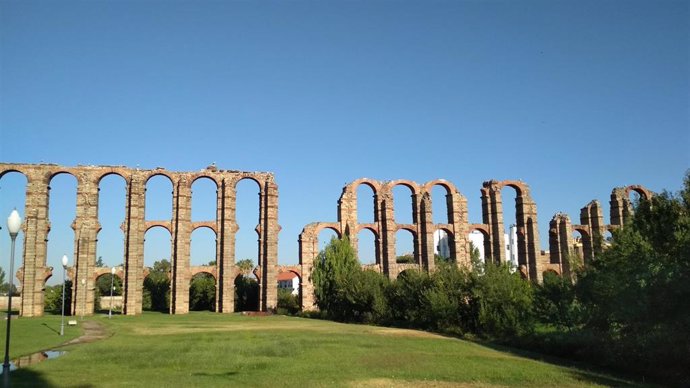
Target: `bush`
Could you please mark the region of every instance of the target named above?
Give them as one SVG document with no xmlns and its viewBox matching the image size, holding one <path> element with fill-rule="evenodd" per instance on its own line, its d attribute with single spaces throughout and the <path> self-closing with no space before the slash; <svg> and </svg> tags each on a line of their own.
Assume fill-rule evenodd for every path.
<svg viewBox="0 0 690 388">
<path fill-rule="evenodd" d="M 62 284 L 45 287 L 44 310 L 45 311 L 57 314 L 61 314 L 62 300 Z M 71 315 L 72 289 L 72 284 L 71 280 L 65 280 L 65 315 Z"/>
<path fill-rule="evenodd" d="M 277 306 L 279 314 L 288 315 L 293 315 L 297 313 L 300 309 L 300 303 L 299 305 L 298 295 L 294 295 L 291 290 L 287 289 L 278 289 L 278 297 Z"/>
</svg>

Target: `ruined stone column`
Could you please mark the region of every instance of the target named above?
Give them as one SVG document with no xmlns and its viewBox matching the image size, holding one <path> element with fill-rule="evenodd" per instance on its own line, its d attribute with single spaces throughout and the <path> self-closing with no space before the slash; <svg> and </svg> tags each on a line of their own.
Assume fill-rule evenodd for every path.
<svg viewBox="0 0 690 388">
<path fill-rule="evenodd" d="M 23 267 L 19 270 L 23 272 L 20 280 L 22 285 L 21 294 L 20 315 L 28 317 L 43 315 L 44 305 L 44 297 L 45 275 L 51 270 L 46 265 L 46 260 L 49 223 L 48 219 L 49 199 L 49 174 L 39 170 L 34 170 L 27 174 L 27 181 L 23 231 L 24 235 L 23 252 Z M 7 274 L 8 278 L 15 274 Z M 69 260 L 75 260 L 72 256 Z"/>
<path fill-rule="evenodd" d="M 571 277 L 570 260 L 574 260 L 573 253 L 572 226 L 569 218 L 566 214 L 559 213 L 554 216 L 550 222 L 549 227 L 549 231 L 550 263 L 559 265 L 561 275 L 565 277 Z"/>
<path fill-rule="evenodd" d="M 125 239 L 125 272 L 123 281 L 124 295 L 124 314 L 129 315 L 141 314 L 143 298 L 143 275 L 145 224 L 145 195 L 146 177 L 140 171 L 133 171 L 131 178 L 127 179 L 126 214 L 122 227 Z"/>
<path fill-rule="evenodd" d="M 278 259 L 278 235 L 280 228 L 278 224 L 278 186 L 269 178 L 264 185 L 264 215 L 261 228 L 264 234 L 263 240 L 264 246 L 262 260 L 262 278 L 263 282 L 262 303 L 263 311 L 272 311 L 276 309 L 277 305 L 277 279 L 276 279 Z"/>
<path fill-rule="evenodd" d="M 217 262 L 219 275 L 218 286 L 218 290 L 219 312 L 228 313 L 234 312 L 234 293 L 235 241 L 237 229 L 236 216 L 236 195 L 235 180 L 224 180 L 219 191 L 218 218 L 219 228 L 219 239 L 220 261 Z"/>
<path fill-rule="evenodd" d="M 632 214 L 632 206 L 626 192 L 625 187 L 618 187 L 613 189 L 610 198 L 610 224 L 612 225 L 623 226 L 627 220 Z"/>
<path fill-rule="evenodd" d="M 172 263 L 173 272 L 171 282 L 172 295 L 171 306 L 171 313 L 176 314 L 185 314 L 189 312 L 190 260 L 191 216 L 191 188 L 189 180 L 185 175 L 181 175 L 176 183 L 174 181 L 173 208 L 173 240 Z"/>
<path fill-rule="evenodd" d="M 456 191 L 446 196 L 448 208 L 451 209 L 448 215 L 448 220 L 453 229 L 453 239 L 450 247 L 451 253 L 451 257 L 455 258 L 457 266 L 471 268 L 471 263 L 469 249 L 468 228 L 467 201 L 465 197 Z"/>
<path fill-rule="evenodd" d="M 318 309 L 315 303 L 314 290 L 314 285 L 311 276 L 318 246 L 318 241 L 312 226 L 307 225 L 299 236 L 299 261 L 301 268 L 301 276 L 300 293 L 302 298 L 301 303 L 301 307 L 303 311 L 314 311 Z"/>
<path fill-rule="evenodd" d="M 526 184 L 518 194 L 516 214 L 517 215 L 518 259 L 520 266 L 526 260 L 531 281 L 541 282 L 543 269 L 545 263 L 541 263 L 540 247 L 536 205 L 531 198 Z"/>
<path fill-rule="evenodd" d="M 377 238 L 380 242 L 377 247 L 380 246 L 380 263 L 382 271 L 389 279 L 393 279 L 398 274 L 391 271 L 396 267 L 396 227 L 394 209 L 394 200 L 391 191 L 386 191 L 379 196 L 381 199 L 381 221 L 380 236 Z"/>
<path fill-rule="evenodd" d="M 343 234 L 347 236 L 356 253 L 358 249 L 358 237 L 356 231 L 358 221 L 357 218 L 357 201 L 356 192 L 351 191 L 347 185 L 344 189 L 338 202 L 338 220 Z"/>
<path fill-rule="evenodd" d="M 495 263 L 504 263 L 507 259 L 505 251 L 505 235 L 502 204 L 501 187 L 493 179 L 492 181 L 484 182 L 484 188 L 488 189 L 488 198 L 482 197 L 483 201 L 487 200 L 487 212 L 483 222 L 489 226 L 491 238 L 491 256 L 484 256 L 492 258 Z M 518 263 L 522 265 L 527 263 Z"/>
<path fill-rule="evenodd" d="M 434 228 L 432 210 L 432 201 L 430 193 L 426 191 L 422 193 L 421 206 L 421 257 L 422 265 L 424 269 L 431 272 L 435 269 L 434 244 L 434 237 L 433 239 Z"/>
<path fill-rule="evenodd" d="M 590 258 L 584 257 L 585 263 L 586 263 L 602 252 L 603 248 L 603 237 L 605 233 L 605 226 L 602 208 L 600 204 L 597 200 L 593 200 L 586 205 L 585 207 L 581 208 L 580 215 L 580 224 L 588 226 L 590 233 L 589 239 L 590 238 L 592 249 L 592 254 Z"/>
<path fill-rule="evenodd" d="M 78 174 L 76 218 L 72 225 L 75 232 L 75 249 L 76 255 L 75 264 L 76 276 L 73 282 L 73 310 L 76 315 L 90 315 L 94 313 L 95 280 L 93 276 L 95 266 L 97 233 L 100 228 L 98 221 L 98 177 L 91 172 L 83 171 Z"/>
</svg>

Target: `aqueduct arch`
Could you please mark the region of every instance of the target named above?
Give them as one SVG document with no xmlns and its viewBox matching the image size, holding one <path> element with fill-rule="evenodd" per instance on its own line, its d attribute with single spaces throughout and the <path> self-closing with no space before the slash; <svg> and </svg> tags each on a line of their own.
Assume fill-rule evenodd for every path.
<svg viewBox="0 0 690 388">
<path fill-rule="evenodd" d="M 24 239 L 23 265 L 18 271 L 22 292 L 21 315 L 26 316 L 39 316 L 43 314 L 43 288 L 53 269 L 46 266 L 47 239 L 50 222 L 48 215 L 49 205 L 49 184 L 52 177 L 63 172 L 77 178 L 77 204 L 76 217 L 72 225 L 75 232 L 73 267 L 69 269 L 73 282 L 73 312 L 77 314 L 93 314 L 95 281 L 100 270 L 95 267 L 97 234 L 100 227 L 98 220 L 98 190 L 100 180 L 107 175 L 116 174 L 122 177 L 126 183 L 125 219 L 122 226 L 125 242 L 123 278 L 125 314 L 134 315 L 142 312 L 142 287 L 145 273 L 144 262 L 144 233 L 150 228 L 160 226 L 170 231 L 172 239 L 171 313 L 182 314 L 189 312 L 188 299 L 189 278 L 200 269 L 190 266 L 190 240 L 193 229 L 207 226 L 217 235 L 216 266 L 211 270 L 217 280 L 217 312 L 232 312 L 234 308 L 235 240 L 237 225 L 235 218 L 236 200 L 235 186 L 241 179 L 253 179 L 259 186 L 259 218 L 257 228 L 259 235 L 259 266 L 268 270 L 261 271 L 260 309 L 264 310 L 276 308 L 277 291 L 274 287 L 277 261 L 278 231 L 278 190 L 273 174 L 265 172 L 243 172 L 231 170 L 219 170 L 214 165 L 197 172 L 174 172 L 159 168 L 149 170 L 119 166 L 88 166 L 66 167 L 53 164 L 16 164 L 0 163 L 0 177 L 9 172 L 20 172 L 27 178 L 23 231 Z M 165 175 L 173 184 L 172 220 L 145 220 L 146 181 L 155 175 Z M 198 178 L 209 178 L 218 186 L 216 219 L 197 222 L 191 222 L 191 185 Z"/>
</svg>

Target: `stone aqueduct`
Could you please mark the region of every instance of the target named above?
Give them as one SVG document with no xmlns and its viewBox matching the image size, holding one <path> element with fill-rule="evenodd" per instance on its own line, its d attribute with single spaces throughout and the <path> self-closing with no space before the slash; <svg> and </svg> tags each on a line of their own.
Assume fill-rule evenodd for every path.
<svg viewBox="0 0 690 388">
<path fill-rule="evenodd" d="M 476 230 L 484 234 L 484 253 L 498 262 L 506 262 L 502 190 L 506 186 L 515 190 L 518 263 L 522 277 L 539 282 L 546 270 L 570 276 L 569 257 L 575 253 L 574 230 L 581 234 L 579 254 L 586 263 L 601 249 L 605 233 L 623 225 L 632 212 L 630 192 L 635 191 L 643 198 L 650 198 L 653 193 L 641 186 L 614 188 L 610 200 L 610 224 L 605 224 L 601 204 L 594 199 L 580 210 L 580 224 L 573 224 L 567 215 L 560 213 L 551 218 L 549 229 L 549 251 L 541 251 L 537 221 L 537 208 L 527 185 L 520 181 L 486 181 L 481 189 L 482 224 L 471 224 L 468 219 L 467 200 L 450 181 L 436 180 L 421 184 L 406 180 L 380 181 L 363 178 L 346 185 L 339 200 L 337 222 L 316 222 L 305 226 L 299 237 L 299 265 L 278 266 L 278 188 L 271 173 L 219 170 L 212 165 L 198 172 L 173 172 L 160 168 L 147 170 L 113 166 L 89 166 L 65 167 L 52 164 L 18 164 L 0 163 L 0 178 L 8 172 L 19 172 L 27 178 L 23 231 L 23 264 L 16 273 L 22 294 L 20 312 L 24 316 L 38 316 L 43 314 L 45 283 L 54 270 L 46 264 L 47 245 L 50 222 L 48 218 L 50 182 L 54 176 L 64 173 L 73 175 L 77 180 L 77 208 L 74 223 L 74 266 L 67 270 L 73 282 L 72 313 L 77 315 L 94 313 L 95 280 L 110 269 L 96 267 L 96 243 L 99 230 L 98 211 L 99 181 L 107 175 L 116 174 L 124 178 L 126 184 L 125 219 L 121 227 L 124 233 L 124 266 L 117 274 L 124 282 L 124 314 L 135 315 L 142 312 L 143 282 L 148 270 L 144 265 L 144 234 L 150 228 L 161 225 L 171 234 L 171 314 L 183 314 L 189 312 L 189 286 L 191 277 L 198 272 L 211 273 L 216 280 L 216 311 L 225 313 L 234 312 L 234 280 L 242 272 L 235 266 L 236 206 L 236 184 L 243 179 L 253 179 L 259 186 L 259 221 L 257 226 L 259 267 L 255 270 L 260 286 L 260 310 L 274 310 L 277 302 L 277 273 L 291 271 L 299 276 L 302 309 L 309 310 L 315 307 L 310 276 L 318 250 L 318 236 L 323 229 L 332 229 L 338 236 L 347 235 L 356 250 L 358 232 L 366 228 L 375 235 L 375 264 L 366 266 L 393 278 L 410 267 L 433 271 L 435 266 L 433 233 L 437 230 L 444 230 L 448 236 L 451 258 L 458 266 L 471 266 L 469 233 Z M 145 220 L 145 194 L 147 180 L 156 175 L 168 176 L 173 185 L 173 205 L 172 220 Z M 191 222 L 191 185 L 199 178 L 210 178 L 217 186 L 216 220 Z M 216 235 L 216 266 L 190 266 L 190 239 L 192 231 L 203 227 L 211 229 Z M 394 215 L 393 188 L 400 185 L 408 187 L 412 194 L 412 224 L 396 224 Z M 374 219 L 372 223 L 359 223 L 357 217 L 357 187 L 368 185 L 374 192 Z M 396 264 L 396 232 L 407 229 L 412 235 L 415 264 Z M 446 189 L 447 224 L 433 224 L 431 190 L 435 185 Z"/>
</svg>

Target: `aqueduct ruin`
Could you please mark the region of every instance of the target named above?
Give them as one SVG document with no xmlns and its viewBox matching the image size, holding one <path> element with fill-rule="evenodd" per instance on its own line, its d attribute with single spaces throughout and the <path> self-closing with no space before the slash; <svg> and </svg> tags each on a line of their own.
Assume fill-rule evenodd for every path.
<svg viewBox="0 0 690 388">
<path fill-rule="evenodd" d="M 68 270 L 73 283 L 71 313 L 77 315 L 94 313 L 94 296 L 96 279 L 103 274 L 103 269 L 95 267 L 97 235 L 100 229 L 98 214 L 99 181 L 108 175 L 115 174 L 123 178 L 126 184 L 125 220 L 121 226 L 124 236 L 124 268 L 121 273 L 124 289 L 124 313 L 130 315 L 140 314 L 142 310 L 143 285 L 146 269 L 144 265 L 144 235 L 148 229 L 157 226 L 167 229 L 171 236 L 171 286 L 170 313 L 180 314 L 189 312 L 189 286 L 191 277 L 200 272 L 210 272 L 216 280 L 216 312 L 234 312 L 234 280 L 241 272 L 235 265 L 235 237 L 238 227 L 235 220 L 237 183 L 245 178 L 255 181 L 259 187 L 259 221 L 257 227 L 259 268 L 270 268 L 260 272 L 260 309 L 275 309 L 277 299 L 276 276 L 278 237 L 278 188 L 271 173 L 217 170 L 213 165 L 198 172 L 173 172 L 160 168 L 148 170 L 108 166 L 91 166 L 65 167 L 52 164 L 2 164 L 0 166 L 0 178 L 10 172 L 19 172 L 27 178 L 25 208 L 22 229 L 24 237 L 23 265 L 17 272 L 22 296 L 19 314 L 26 316 L 39 316 L 43 314 L 45 283 L 55 270 L 46 264 L 47 245 L 50 222 L 48 218 L 50 182 L 57 174 L 69 174 L 77 178 L 77 196 L 76 217 L 71 226 L 74 231 L 74 266 Z M 172 220 L 145 220 L 146 182 L 158 174 L 167 177 L 173 184 L 173 199 Z M 198 222 L 191 221 L 191 186 L 199 178 L 208 178 L 217 185 L 216 219 Z M 192 231 L 202 227 L 211 229 L 216 235 L 215 266 L 194 267 L 190 265 L 190 240 Z"/>
<path fill-rule="evenodd" d="M 450 259 L 459 266 L 471 266 L 469 233 L 476 230 L 484 234 L 484 255 L 499 263 L 506 262 L 502 189 L 506 187 L 515 190 L 515 223 L 517 230 L 517 254 L 519 270 L 524 278 L 538 282 L 547 270 L 570 277 L 572 257 L 579 257 L 587 264 L 603 246 L 605 233 L 622 226 L 634 211 L 629 195 L 633 191 L 647 199 L 653 194 L 642 186 L 615 187 L 610 197 L 610 222 L 606 225 L 600 203 L 594 199 L 580 210 L 580 224 L 573 224 L 567 215 L 559 213 L 549 223 L 549 251 L 540 250 L 536 203 L 532 199 L 528 185 L 520 181 L 486 181 L 481 188 L 482 224 L 472 224 L 468 219 L 467 200 L 451 182 L 440 179 L 421 184 L 407 180 L 383 181 L 361 178 L 344 186 L 338 205 L 336 222 L 316 222 L 305 226 L 299 237 L 299 265 L 278 266 L 278 189 L 272 173 L 219 170 L 213 166 L 197 172 L 173 172 L 160 168 L 149 170 L 110 166 L 89 166 L 65 167 L 52 164 L 16 164 L 0 163 L 0 178 L 10 172 L 19 172 L 27 178 L 23 231 L 23 265 L 17 272 L 22 296 L 20 315 L 38 316 L 43 314 L 45 282 L 55 271 L 45 263 L 50 222 L 48 217 L 50 181 L 58 174 L 69 174 L 77 178 L 77 211 L 73 224 L 75 265 L 68 270 L 73 283 L 71 314 L 81 315 L 94 313 L 94 292 L 96 279 L 109 270 L 96 267 L 96 243 L 99 230 L 98 211 L 99 183 L 106 175 L 117 174 L 126 182 L 126 216 L 121 228 L 124 233 L 124 266 L 119 274 L 123 280 L 125 314 L 136 315 L 142 313 L 142 291 L 144 278 L 148 270 L 144 265 L 144 235 L 149 228 L 158 227 L 166 228 L 171 234 L 171 314 L 183 314 L 189 312 L 189 284 L 191 277 L 201 272 L 210 273 L 216 280 L 216 312 L 234 312 L 234 280 L 242 271 L 235 265 L 236 213 L 236 186 L 242 179 L 251 179 L 259 185 L 259 221 L 257 226 L 259 266 L 254 270 L 260 285 L 259 308 L 264 311 L 273 310 L 277 302 L 277 273 L 292 272 L 299 276 L 301 305 L 304 310 L 315 309 L 311 272 L 318 253 L 319 233 L 326 228 L 340 236 L 347 235 L 356 250 L 358 233 L 366 229 L 373 233 L 375 240 L 375 264 L 366 266 L 393 279 L 406 269 L 415 268 L 432 271 L 436 268 L 434 232 L 441 229 L 448 236 Z M 146 182 L 158 174 L 167 177 L 173 184 L 173 211 L 171 220 L 145 220 Z M 215 220 L 191 222 L 191 186 L 199 178 L 211 179 L 217 187 Z M 192 231 L 203 227 L 211 229 L 216 235 L 216 266 L 191 266 L 190 261 L 190 239 Z M 404 185 L 411 191 L 412 223 L 396 223 L 392 189 Z M 360 185 L 369 186 L 374 192 L 374 222 L 358 223 L 357 190 Z M 396 233 L 401 230 L 411 232 L 413 239 L 413 263 L 396 263 Z M 434 223 L 431 192 L 436 185 L 445 189 L 447 223 Z M 581 234 L 580 242 L 574 241 L 573 232 Z"/>
</svg>

